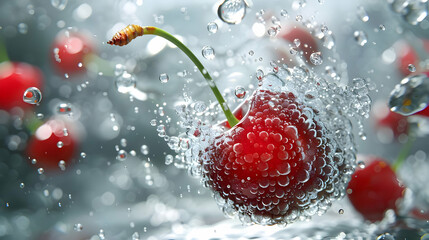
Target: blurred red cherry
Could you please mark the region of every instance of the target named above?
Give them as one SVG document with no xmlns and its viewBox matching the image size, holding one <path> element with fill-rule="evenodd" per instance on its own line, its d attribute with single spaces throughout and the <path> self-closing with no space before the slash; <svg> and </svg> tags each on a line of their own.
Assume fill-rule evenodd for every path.
<svg viewBox="0 0 429 240">
<path fill-rule="evenodd" d="M 31 138 L 27 147 L 27 154 L 30 159 L 36 159 L 36 167 L 48 170 L 61 169 L 61 165 L 66 167 L 70 165 L 72 159 L 76 151 L 78 144 L 72 130 L 66 122 L 60 119 L 51 119 L 46 122 L 37 129 Z M 64 164 L 59 163 L 62 160 Z"/>
<path fill-rule="evenodd" d="M 388 134 L 387 131 L 390 131 L 392 136 L 396 139 L 402 134 L 407 134 L 409 126 L 408 122 L 407 117 L 397 113 L 390 111 L 386 103 L 382 102 L 376 102 L 373 109 L 372 114 L 375 119 L 375 126 L 378 131 L 382 131 L 386 134 Z"/>
<path fill-rule="evenodd" d="M 366 159 L 366 166 L 363 168 L 357 168 L 350 181 L 347 190 L 347 195 L 355 209 L 366 219 L 373 222 L 382 220 L 386 211 L 390 209 L 397 211 L 398 209 L 397 205 L 404 195 L 405 187 L 399 182 L 395 173 L 386 161 L 381 158 L 375 157 L 369 157 Z"/>
<path fill-rule="evenodd" d="M 316 41 L 312 34 L 307 30 L 304 28 L 297 25 L 288 25 L 290 26 L 286 26 L 284 32 L 283 30 L 280 36 L 285 40 L 289 42 L 294 46 L 295 46 L 295 42 L 294 44 L 295 39 L 299 39 L 299 47 L 298 45 L 299 50 L 303 51 L 305 57 L 308 62 L 311 63 L 310 58 L 311 54 L 315 52 L 318 52 L 318 46 Z"/>
<path fill-rule="evenodd" d="M 407 43 L 403 42 L 399 42 L 395 44 L 396 51 L 398 56 L 397 65 L 397 67 L 399 71 L 403 76 L 407 76 L 411 74 L 412 73 L 409 68 L 410 63 L 411 64 L 418 68 L 419 58 L 416 52 L 413 48 L 412 46 Z"/>
<path fill-rule="evenodd" d="M 23 97 L 26 90 L 31 87 L 35 87 L 39 89 L 43 88 L 43 75 L 41 71 L 36 67 L 26 63 L 18 62 L 10 62 L 6 62 L 0 63 L 0 109 L 6 110 L 10 110 L 15 107 L 19 107 L 23 109 L 28 109 L 34 106 L 23 101 Z"/>
<path fill-rule="evenodd" d="M 89 37 L 87 37 L 84 33 L 78 32 L 66 31 L 64 32 L 60 32 L 55 38 L 51 48 L 51 57 L 52 63 L 54 67 L 58 72 L 62 74 L 73 75 L 84 73 L 86 70 L 84 57 L 94 52 L 94 47 Z"/>
</svg>

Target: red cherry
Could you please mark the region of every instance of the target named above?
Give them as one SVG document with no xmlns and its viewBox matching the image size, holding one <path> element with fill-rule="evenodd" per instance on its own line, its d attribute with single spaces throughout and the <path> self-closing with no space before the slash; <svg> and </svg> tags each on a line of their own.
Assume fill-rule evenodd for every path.
<svg viewBox="0 0 429 240">
<path fill-rule="evenodd" d="M 366 219 L 372 221 L 379 221 L 383 219 L 385 212 L 389 209 L 398 210 L 397 205 L 399 200 L 403 199 L 405 187 L 398 181 L 395 173 L 386 161 L 380 158 L 369 158 L 368 162 L 364 168 L 358 168 L 354 174 L 353 174 L 347 190 L 348 196 L 355 209 Z"/>
<path fill-rule="evenodd" d="M 66 32 L 60 32 L 56 37 L 52 45 L 51 50 L 51 60 L 53 65 L 58 72 L 62 74 L 68 74 L 68 75 L 84 73 L 86 71 L 84 59 L 87 54 L 93 53 L 94 49 L 92 42 L 83 33 L 73 32 L 68 31 Z"/>
<path fill-rule="evenodd" d="M 395 139 L 399 137 L 402 134 L 407 134 L 409 126 L 408 122 L 407 117 L 397 113 L 390 111 L 390 110 L 386 104 L 381 102 L 377 102 L 374 106 L 373 114 L 375 118 L 376 122 L 376 128 L 380 130 L 383 128 L 386 128 L 391 130 Z"/>
<path fill-rule="evenodd" d="M 224 199 L 233 203 L 235 210 L 239 209 L 249 215 L 268 217 L 271 221 L 267 224 L 279 223 L 295 214 L 301 213 L 320 200 L 328 199 L 333 191 L 333 180 L 334 176 L 333 159 L 327 157 L 329 150 L 327 140 L 323 135 L 324 127 L 314 119 L 310 119 L 302 111 L 305 106 L 299 103 L 293 93 L 274 93 L 270 91 L 259 90 L 253 97 L 249 111 L 242 121 L 230 130 L 223 133 L 210 148 L 207 156 L 202 159 L 206 184 L 216 192 Z"/>
<path fill-rule="evenodd" d="M 43 124 L 36 130 L 29 143 L 27 149 L 27 154 L 30 159 L 36 159 L 37 163 L 36 166 L 47 170 L 60 169 L 59 164 L 62 159 L 67 167 L 70 164 L 77 147 L 77 139 L 75 138 L 65 122 L 59 119 L 52 119 Z"/>
<path fill-rule="evenodd" d="M 311 54 L 315 52 L 318 52 L 318 47 L 317 43 L 315 39 L 308 30 L 305 29 L 296 25 L 291 25 L 287 27 L 286 27 L 284 32 L 281 35 L 282 38 L 287 41 L 294 45 L 294 40 L 299 38 L 300 44 L 298 48 L 302 51 L 303 51 L 305 57 L 308 62 L 311 63 L 310 58 Z"/>
<path fill-rule="evenodd" d="M 39 89 L 43 88 L 43 74 L 37 67 L 30 65 L 26 63 L 8 62 L 0 63 L 0 109 L 9 110 L 15 107 L 19 107 L 24 109 L 28 109 L 34 106 L 23 101 L 23 97 L 26 90 L 31 87 L 35 87 Z"/>
</svg>

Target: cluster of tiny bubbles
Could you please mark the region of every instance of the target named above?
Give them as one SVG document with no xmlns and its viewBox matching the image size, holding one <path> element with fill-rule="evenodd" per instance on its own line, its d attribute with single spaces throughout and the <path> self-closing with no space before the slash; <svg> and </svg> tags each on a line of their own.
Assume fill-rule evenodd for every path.
<svg viewBox="0 0 429 240">
<path fill-rule="evenodd" d="M 397 85 L 396 85 L 390 95 L 389 102 L 389 106 L 392 111 L 401 114 L 405 116 L 411 115 L 426 108 L 429 102 L 429 77 L 427 73 L 423 73 L 406 77 Z"/>
<path fill-rule="evenodd" d="M 123 71 L 121 75 L 116 78 L 115 83 L 118 92 L 126 94 L 134 90 L 136 86 L 136 78 L 131 74 L 126 71 Z"/>
<path fill-rule="evenodd" d="M 218 16 L 222 21 L 227 23 L 230 24 L 236 24 L 240 23 L 245 16 L 246 14 L 246 7 L 247 9 L 246 1 L 242 0 L 226 0 L 218 6 Z"/>
<path fill-rule="evenodd" d="M 412 25 L 417 25 L 423 21 L 427 16 L 428 15 L 429 3 L 428 1 L 422 1 L 402 0 L 391 0 L 389 2 L 393 11 L 401 15 L 404 20 L 408 23 Z"/>
<path fill-rule="evenodd" d="M 202 53 L 203 57 L 209 60 L 213 60 L 215 57 L 215 50 L 210 46 L 204 46 L 202 49 Z"/>
<path fill-rule="evenodd" d="M 56 111 L 57 109 L 57 113 L 64 114 L 68 114 L 72 112 L 72 107 L 70 103 L 61 103 L 57 106 Z"/>
<path fill-rule="evenodd" d="M 209 22 L 207 25 L 207 29 L 210 33 L 215 34 L 218 30 L 218 24 L 217 26 L 216 22 Z"/>
<path fill-rule="evenodd" d="M 23 101 L 30 104 L 38 104 L 41 102 L 42 98 L 42 94 L 40 90 L 38 88 L 34 87 L 29 87 L 31 88 L 26 89 L 24 93 L 23 94 Z"/>
</svg>

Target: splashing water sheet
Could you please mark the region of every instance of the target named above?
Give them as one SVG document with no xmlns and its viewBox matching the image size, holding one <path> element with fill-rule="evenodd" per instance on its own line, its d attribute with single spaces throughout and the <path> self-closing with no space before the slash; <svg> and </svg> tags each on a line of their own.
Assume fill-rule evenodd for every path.
<svg viewBox="0 0 429 240">
<path fill-rule="evenodd" d="M 93 1 L 52 0 L 44 2 L 23 0 L 0 2 L 0 239 L 88 239 L 92 240 L 127 239 L 429 239 L 428 169 L 429 107 L 429 34 L 428 1 L 341 1 L 279 0 L 263 1 L 241 0 L 204 1 L 190 0 L 183 1 L 121 0 Z M 367 220 L 355 205 L 349 181 L 371 164 L 365 161 L 371 156 L 384 160 L 373 171 L 377 175 L 391 165 L 394 181 L 379 181 L 376 193 L 393 187 L 386 182 L 395 182 L 404 190 L 398 199 L 391 199 L 395 207 L 384 211 L 380 221 Z M 361 200 L 363 206 L 378 206 L 382 198 L 371 194 Z M 43 78 L 31 79 L 30 65 L 41 68 Z M 16 62 L 24 62 L 26 67 L 10 68 Z"/>
</svg>

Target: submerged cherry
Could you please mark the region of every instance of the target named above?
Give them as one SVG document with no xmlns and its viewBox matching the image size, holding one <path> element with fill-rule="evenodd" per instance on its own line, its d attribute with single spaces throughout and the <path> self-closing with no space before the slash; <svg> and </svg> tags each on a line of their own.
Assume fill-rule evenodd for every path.
<svg viewBox="0 0 429 240">
<path fill-rule="evenodd" d="M 366 219 L 373 222 L 382 220 L 386 211 L 390 209 L 397 211 L 400 200 L 404 197 L 405 187 L 401 184 L 393 170 L 387 162 L 383 159 L 375 157 L 370 157 L 367 161 L 365 168 L 358 168 L 354 174 L 353 174 L 347 190 L 348 195 L 347 195 L 355 209 Z"/>
<path fill-rule="evenodd" d="M 274 74 L 269 74 L 261 78 L 261 85 L 247 101 L 250 110 L 245 111 L 246 107 L 240 107 L 233 115 L 207 71 L 189 49 L 167 32 L 154 27 L 142 27 L 135 25 L 129 25 L 114 36 L 108 43 L 121 46 L 125 45 L 138 36 L 149 34 L 161 36 L 178 46 L 196 65 L 207 81 L 218 101 L 228 121 L 221 125 L 230 130 L 223 131 L 215 126 L 209 126 L 213 131 L 190 131 L 192 137 L 204 139 L 199 146 L 191 146 L 191 159 L 195 159 L 200 169 L 204 185 L 212 189 L 219 204 L 227 214 L 237 213 L 243 222 L 268 225 L 289 223 L 310 218 L 313 214 L 321 214 L 329 208 L 332 200 L 341 198 L 345 193 L 346 184 L 353 169 L 354 149 L 348 138 L 338 139 L 335 134 L 342 136 L 349 134 L 349 121 L 339 114 L 334 118 L 335 126 L 327 129 L 323 123 L 329 116 L 339 110 L 335 107 L 330 108 L 329 113 L 315 107 L 307 102 L 316 97 L 310 93 L 305 94 L 287 89 L 285 80 Z M 293 73 L 287 70 L 281 72 L 292 78 L 288 81 L 292 86 L 293 79 L 305 78 L 306 74 L 302 69 L 296 68 Z M 307 79 L 308 84 L 327 84 L 321 80 Z M 340 140 L 343 145 L 339 145 Z"/>
</svg>

